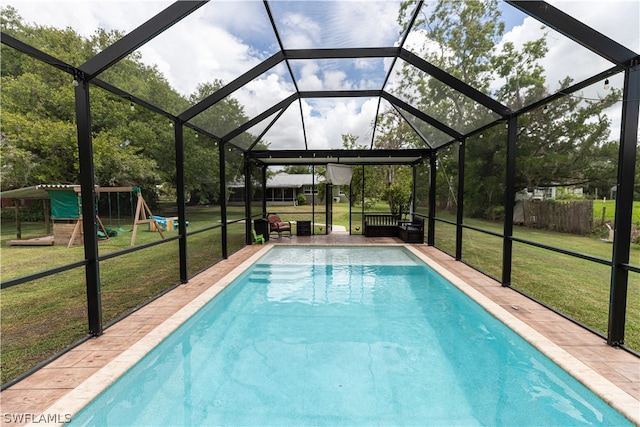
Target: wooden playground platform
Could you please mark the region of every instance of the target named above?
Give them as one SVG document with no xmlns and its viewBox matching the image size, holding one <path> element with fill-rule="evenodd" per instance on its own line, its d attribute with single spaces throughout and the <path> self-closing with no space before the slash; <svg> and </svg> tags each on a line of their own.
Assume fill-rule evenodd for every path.
<svg viewBox="0 0 640 427">
<path fill-rule="evenodd" d="M 31 238 L 27 239 L 16 239 L 7 241 L 6 244 L 8 246 L 54 246 L 54 236 L 49 234 L 48 236 L 44 236 Z"/>
</svg>

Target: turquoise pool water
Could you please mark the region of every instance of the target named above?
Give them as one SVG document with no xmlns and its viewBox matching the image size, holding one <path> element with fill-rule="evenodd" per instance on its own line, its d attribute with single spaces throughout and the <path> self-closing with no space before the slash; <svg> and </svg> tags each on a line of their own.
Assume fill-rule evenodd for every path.
<svg viewBox="0 0 640 427">
<path fill-rule="evenodd" d="M 400 247 L 275 247 L 73 418 L 70 425 L 128 426 L 133 425 L 250 425 L 271 426 L 472 425 L 510 426 L 631 425 L 631 423 L 405 249 Z"/>
</svg>

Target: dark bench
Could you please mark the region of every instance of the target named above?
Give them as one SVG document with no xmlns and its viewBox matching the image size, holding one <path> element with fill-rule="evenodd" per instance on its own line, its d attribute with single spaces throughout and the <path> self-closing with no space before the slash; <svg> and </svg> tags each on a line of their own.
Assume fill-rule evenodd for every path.
<svg viewBox="0 0 640 427">
<path fill-rule="evenodd" d="M 424 243 L 424 220 L 420 218 L 416 218 L 412 221 L 399 221 L 398 215 L 388 214 L 365 214 L 364 229 L 364 235 L 367 237 L 398 237 L 403 241 L 407 243 Z"/>
<path fill-rule="evenodd" d="M 397 215 L 389 214 L 365 214 L 364 229 L 364 235 L 367 237 L 398 237 L 398 221 L 399 219 Z"/>
</svg>

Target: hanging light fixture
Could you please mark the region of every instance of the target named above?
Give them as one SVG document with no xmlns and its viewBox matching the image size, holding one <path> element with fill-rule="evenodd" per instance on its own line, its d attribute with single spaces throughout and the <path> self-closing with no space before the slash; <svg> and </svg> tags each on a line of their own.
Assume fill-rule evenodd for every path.
<svg viewBox="0 0 640 427">
<path fill-rule="evenodd" d="M 546 105 L 545 105 L 542 110 L 543 114 L 547 114 L 549 111 L 549 107 Z"/>
<path fill-rule="evenodd" d="M 131 100 L 130 103 L 130 109 L 131 111 L 135 111 L 135 106 L 133 102 Z"/>
<path fill-rule="evenodd" d="M 611 86 L 610 85 L 609 79 L 605 79 L 604 84 L 604 88 L 605 90 L 609 90 Z"/>
</svg>

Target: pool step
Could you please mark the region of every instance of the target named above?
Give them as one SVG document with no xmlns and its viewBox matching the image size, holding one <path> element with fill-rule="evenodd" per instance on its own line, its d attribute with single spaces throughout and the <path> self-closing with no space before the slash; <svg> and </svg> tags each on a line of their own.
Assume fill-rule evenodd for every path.
<svg viewBox="0 0 640 427">
<path fill-rule="evenodd" d="M 308 266 L 302 265 L 285 265 L 276 267 L 270 266 L 256 266 L 251 273 L 249 277 L 249 282 L 262 282 L 277 281 L 281 282 L 286 281 L 299 281 L 312 276 L 313 274 L 313 269 Z"/>
</svg>

